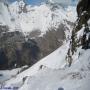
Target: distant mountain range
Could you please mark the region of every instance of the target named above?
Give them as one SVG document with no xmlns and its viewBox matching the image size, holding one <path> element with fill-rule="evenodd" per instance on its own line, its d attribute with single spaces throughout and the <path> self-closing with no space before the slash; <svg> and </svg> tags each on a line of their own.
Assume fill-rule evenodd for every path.
<svg viewBox="0 0 90 90">
<path fill-rule="evenodd" d="M 77 5 L 77 4 L 79 0 L 48 0 L 51 2 L 55 3 L 59 3 L 63 5 Z"/>
<path fill-rule="evenodd" d="M 28 3 L 29 4 L 34 5 L 38 5 L 42 3 L 43 2 L 48 2 L 46 1 L 54 3 L 59 3 L 65 6 L 70 5 L 75 5 L 73 6 L 77 5 L 77 4 L 79 0 L 21 0 L 22 1 L 24 1 Z M 12 2 L 16 1 L 20 1 L 20 0 L 0 0 L 3 1 L 7 1 L 12 3 Z"/>
</svg>

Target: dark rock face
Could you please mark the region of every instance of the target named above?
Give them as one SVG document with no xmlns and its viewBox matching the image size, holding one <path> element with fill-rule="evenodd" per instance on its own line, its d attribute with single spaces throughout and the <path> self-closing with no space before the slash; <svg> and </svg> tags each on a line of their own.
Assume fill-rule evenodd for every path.
<svg viewBox="0 0 90 90">
<path fill-rule="evenodd" d="M 90 18 L 90 0 L 82 0 L 78 3 L 77 7 L 78 19 L 78 25 L 76 27 L 76 32 L 82 28 L 82 24 L 83 25 L 85 26 L 84 33 L 81 39 L 81 41 L 82 49 L 86 49 L 90 48 L 89 43 L 90 45 L 90 34 L 89 36 L 90 30 L 87 22 Z M 88 38 L 87 40 L 87 36 L 88 34 Z"/>
<path fill-rule="evenodd" d="M 30 66 L 37 62 L 37 61 L 51 53 L 58 48 L 63 44 L 63 40 L 65 39 L 65 33 L 64 31 L 69 28 L 63 25 L 65 24 L 61 24 L 57 29 L 53 27 L 48 29 L 48 31 L 41 37 L 38 36 L 41 35 L 41 34 L 40 30 L 33 30 L 35 31 L 31 32 L 29 36 L 27 36 L 27 39 L 29 40 L 26 41 L 24 36 L 22 32 L 17 31 L 11 32 L 7 32 L 10 30 L 5 26 L 1 26 L 0 39 L 0 47 L 5 56 L 4 57 L 6 58 L 3 58 L 3 55 L 0 56 L 1 60 L 0 58 L 0 69 L 10 69 L 23 66 L 24 65 L 28 65 Z M 73 25 L 71 22 L 67 22 L 68 24 Z M 2 62 L 3 60 L 3 64 Z M 32 38 L 34 39 L 31 39 Z"/>
<path fill-rule="evenodd" d="M 82 0 L 78 3 L 77 8 L 78 17 L 79 16 L 81 16 L 82 12 L 85 11 L 90 12 L 90 0 Z"/>
<path fill-rule="evenodd" d="M 83 50 L 84 49 L 90 49 L 90 28 L 88 27 L 90 27 L 87 22 L 90 18 L 90 0 L 82 0 L 78 3 L 77 8 L 77 10 L 78 18 L 75 26 L 72 32 L 71 40 L 70 44 L 71 44 L 70 50 L 69 48 L 67 55 L 69 64 L 70 67 L 72 63 L 72 56 L 77 50 L 77 48 L 81 46 Z M 78 40 L 77 36 L 77 32 L 80 31 L 83 26 L 84 26 L 84 29 L 82 37 L 81 36 Z"/>
<path fill-rule="evenodd" d="M 46 32 L 47 33 L 42 36 L 44 37 L 40 37 L 38 36 L 42 33 L 38 30 L 31 32 L 29 36 L 27 36 L 27 39 L 29 40 L 26 41 L 24 36 L 22 32 L 16 31 L 12 32 L 8 32 L 9 30 L 10 29 L 6 26 L 0 26 L 0 49 L 1 47 L 3 53 L 4 54 L 0 53 L 0 69 L 10 69 L 23 66 L 24 65 L 28 65 L 30 66 L 37 62 L 37 61 L 51 53 L 58 48 L 63 44 L 63 40 L 65 39 L 65 34 L 64 32 L 66 28 L 62 23 L 57 29 L 53 28 L 51 28 Z M 35 39 L 30 39 L 33 38 Z"/>
<path fill-rule="evenodd" d="M 90 30 L 87 22 L 90 18 L 90 0 L 82 0 L 78 3 L 77 7 L 77 11 L 78 15 L 77 24 L 72 33 L 72 38 L 71 36 L 72 40 L 72 49 L 71 49 L 74 54 L 75 49 L 76 50 L 75 48 L 79 46 L 82 46 L 83 49 L 88 49 L 89 48 L 90 36 L 90 34 L 87 41 L 86 38 L 87 36 L 90 32 Z M 80 40 L 75 40 L 76 38 L 76 33 L 81 29 L 84 24 L 85 28 L 83 33 L 84 33 L 82 37 L 81 36 Z M 78 43 L 82 42 L 81 43 L 81 44 Z"/>
<path fill-rule="evenodd" d="M 3 49 L 0 49 L 0 69 L 3 69 L 8 67 L 7 62 L 8 64 L 8 58 L 7 58 Z"/>
<path fill-rule="evenodd" d="M 90 49 L 90 29 L 88 27 L 85 27 L 85 29 L 84 29 L 84 33 L 81 39 L 81 45 L 82 45 L 82 49 Z M 88 36 L 87 36 L 88 35 Z M 87 38 L 88 37 L 88 38 Z"/>
<path fill-rule="evenodd" d="M 48 31 L 41 37 L 37 37 L 39 34 L 36 33 L 40 31 L 39 30 L 37 31 L 33 30 L 36 32 L 31 32 L 29 37 L 29 39 L 31 35 L 32 37 L 32 35 L 36 37 L 34 37 L 35 39 L 34 40 L 36 41 L 40 49 L 41 53 L 40 59 L 41 58 L 42 58 L 46 56 L 54 51 L 58 48 L 63 44 L 63 40 L 65 39 L 65 32 L 64 32 L 66 28 L 62 23 L 61 25 L 58 25 L 60 26 L 56 29 L 53 27 L 48 29 Z"/>
<path fill-rule="evenodd" d="M 24 65 L 28 65 L 30 66 L 37 62 L 39 57 L 40 52 L 39 48 L 37 44 L 34 40 L 30 39 L 26 41 L 24 36 L 23 33 L 22 33 L 18 31 L 12 32 L 8 32 L 7 28 L 4 26 L 2 27 L 1 25 L 0 34 L 0 69 L 10 69 L 23 66 Z M 5 32 L 3 31 L 5 28 L 6 31 Z M 2 29 L 3 27 L 3 30 Z"/>
<path fill-rule="evenodd" d="M 87 24 L 88 19 L 89 21 L 90 15 L 90 0 L 82 0 L 78 3 L 77 8 L 78 18 L 77 22 L 78 20 L 77 30 L 78 30 L 82 28 L 82 24 L 88 25 Z"/>
</svg>

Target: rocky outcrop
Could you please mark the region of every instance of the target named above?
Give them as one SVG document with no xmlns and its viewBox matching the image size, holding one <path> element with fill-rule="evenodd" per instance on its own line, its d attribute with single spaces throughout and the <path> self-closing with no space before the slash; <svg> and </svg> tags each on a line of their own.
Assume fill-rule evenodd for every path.
<svg viewBox="0 0 90 90">
<path fill-rule="evenodd" d="M 76 31 L 80 30 L 81 29 L 83 24 L 87 25 L 87 21 L 89 20 L 90 16 L 90 1 L 88 0 L 82 0 L 78 3 L 77 8 L 78 18 L 77 23 L 78 23 L 76 27 L 77 30 Z"/>
<path fill-rule="evenodd" d="M 65 34 L 66 26 L 65 28 L 64 24 L 60 24 L 58 28 L 57 29 L 53 27 L 48 29 L 48 30 L 44 35 L 40 37 L 40 31 L 39 30 L 35 31 L 33 31 L 29 34 L 31 35 L 27 37 L 30 38 L 30 37 L 33 38 L 34 38 L 34 39 L 37 43 L 40 49 L 41 53 L 40 59 L 41 58 L 42 58 L 48 55 L 54 51 L 62 45 L 64 40 L 65 40 L 66 36 L 65 38 Z M 34 37 L 31 37 L 32 36 Z"/>
<path fill-rule="evenodd" d="M 78 18 L 76 22 L 76 24 L 72 32 L 71 40 L 70 45 L 71 45 L 70 49 L 69 49 L 67 54 L 68 54 L 69 67 L 70 65 L 71 67 L 72 61 L 72 57 L 77 50 L 78 47 L 82 47 L 82 49 L 90 49 L 90 27 L 89 29 L 90 25 L 87 24 L 89 23 L 87 23 L 90 18 L 90 0 L 82 0 L 78 3 L 77 8 Z M 82 30 L 82 28 L 84 28 L 82 32 L 83 32 L 83 35 L 82 36 L 78 38 L 77 35 L 80 30 Z"/>
<path fill-rule="evenodd" d="M 90 0 L 82 0 L 78 3 L 77 8 L 78 18 L 77 22 L 78 24 L 76 26 L 75 30 L 74 30 L 76 34 L 82 27 L 86 27 L 84 29 L 83 35 L 78 42 L 78 43 L 81 42 L 81 45 L 83 49 L 88 49 L 89 46 L 88 45 L 90 41 L 90 38 L 88 34 L 90 33 L 90 31 L 88 23 L 87 23 L 90 18 Z M 88 35 L 88 39 L 86 40 L 87 35 Z"/>
</svg>

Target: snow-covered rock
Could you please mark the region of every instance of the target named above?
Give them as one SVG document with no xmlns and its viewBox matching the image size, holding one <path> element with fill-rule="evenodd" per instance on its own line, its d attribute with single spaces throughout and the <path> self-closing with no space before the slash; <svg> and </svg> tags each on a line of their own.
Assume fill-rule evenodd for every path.
<svg viewBox="0 0 90 90">
<path fill-rule="evenodd" d="M 1 7 L 0 11 L 1 15 L 0 13 L 1 20 L 0 18 L 1 22 L 5 21 L 3 22 L 8 25 L 10 27 L 10 31 L 14 31 L 17 30 L 21 31 L 25 34 L 29 34 L 29 32 L 30 32 L 37 29 L 41 30 L 41 32 L 42 34 L 46 32 L 49 29 L 47 28 L 53 27 L 57 28 L 60 24 L 61 23 L 63 23 L 65 19 L 66 20 L 71 22 L 75 22 L 77 14 L 75 13 L 76 11 L 74 6 L 68 7 L 66 9 L 61 7 L 60 5 L 56 4 L 56 9 L 54 5 L 50 5 L 46 4 L 45 3 L 40 5 L 41 6 L 33 6 L 33 7 L 29 5 L 27 5 L 22 1 L 16 1 L 13 3 L 8 5 L 8 8 L 4 3 L 0 2 L 1 5 L 0 6 Z M 26 12 L 23 12 L 25 11 L 26 9 Z M 52 9 L 54 8 L 55 10 Z M 22 9 L 23 11 L 21 11 Z"/>
</svg>

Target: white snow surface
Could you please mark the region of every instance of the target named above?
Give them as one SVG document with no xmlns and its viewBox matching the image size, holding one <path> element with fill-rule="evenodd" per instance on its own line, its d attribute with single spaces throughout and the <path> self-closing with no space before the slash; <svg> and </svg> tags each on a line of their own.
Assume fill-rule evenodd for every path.
<svg viewBox="0 0 90 90">
<path fill-rule="evenodd" d="M 8 10 L 8 9 L 4 4 L 3 2 L 0 2 L 0 24 L 4 24 L 5 26 L 5 24 L 10 25 L 11 24 L 10 20 L 10 16 Z"/>
<path fill-rule="evenodd" d="M 28 33 L 34 30 L 38 30 L 37 29 L 41 31 L 41 34 L 45 33 L 49 28 L 53 27 L 58 28 L 58 26 L 61 24 L 59 23 L 64 23 L 64 19 L 65 20 L 72 22 L 76 22 L 75 21 L 77 17 L 76 10 L 74 6 L 70 6 L 65 9 L 66 8 L 63 8 L 60 6 L 54 10 L 51 10 L 52 5 L 51 7 L 50 5 L 43 3 L 45 4 L 43 4 L 39 6 L 33 6 L 33 7 L 29 5 L 26 6 L 27 12 L 28 13 L 18 13 L 20 10 L 19 6 L 23 3 L 19 2 L 17 2 L 17 1 L 13 3 L 8 6 L 8 8 L 1 2 L 0 3 L 1 4 L 3 4 L 2 6 L 0 5 L 0 7 L 3 9 L 0 9 L 0 21 L 3 22 L 3 20 L 5 24 L 9 26 L 10 30 L 10 31 L 14 31 L 17 30 L 21 31 L 25 34 L 30 34 Z"/>
<path fill-rule="evenodd" d="M 16 75 L 24 69 L 28 67 L 27 65 L 25 66 L 23 66 L 23 67 L 10 70 L 0 70 L 0 83 L 2 83 L 14 77 L 16 77 Z"/>
<path fill-rule="evenodd" d="M 65 59 L 66 54 L 69 47 L 69 43 L 65 44 L 61 47 L 43 59 L 41 60 L 30 68 L 25 71 L 21 73 L 15 77 L 5 82 L 5 87 L 19 87 L 19 90 L 59 90 L 59 88 L 64 88 L 60 90 L 90 90 L 90 85 L 89 87 L 90 79 L 90 56 L 90 52 L 89 48 L 88 50 L 82 50 L 80 46 L 77 51 L 79 51 L 74 54 L 73 58 L 73 62 L 71 67 L 67 67 L 67 65 L 68 65 L 66 60 Z"/>
</svg>

